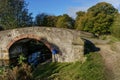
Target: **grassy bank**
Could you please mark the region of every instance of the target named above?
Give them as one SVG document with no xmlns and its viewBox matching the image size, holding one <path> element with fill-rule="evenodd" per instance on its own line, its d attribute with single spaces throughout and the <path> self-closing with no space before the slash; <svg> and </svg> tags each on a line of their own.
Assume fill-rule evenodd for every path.
<svg viewBox="0 0 120 80">
<path fill-rule="evenodd" d="M 40 80 L 105 80 L 105 76 L 104 72 L 105 68 L 104 70 L 104 65 L 101 57 L 100 54 L 96 53 L 91 53 L 86 55 L 87 59 L 85 63 L 83 63 L 83 64 L 79 62 L 71 63 L 48 63 L 43 65 L 39 65 L 33 73 L 34 78 L 37 80 L 39 79 Z"/>
</svg>

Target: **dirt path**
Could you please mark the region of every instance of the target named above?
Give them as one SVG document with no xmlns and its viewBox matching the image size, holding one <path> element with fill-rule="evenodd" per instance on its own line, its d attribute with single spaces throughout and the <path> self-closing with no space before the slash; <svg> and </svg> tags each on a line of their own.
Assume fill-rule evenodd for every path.
<svg viewBox="0 0 120 80">
<path fill-rule="evenodd" d="M 100 51 L 99 51 L 103 58 L 105 63 L 106 69 L 105 67 L 106 71 L 106 74 L 107 80 L 120 80 L 120 43 L 118 44 L 119 43 L 114 43 L 114 45 L 98 45 L 97 47 L 101 48 L 100 49 Z"/>
</svg>

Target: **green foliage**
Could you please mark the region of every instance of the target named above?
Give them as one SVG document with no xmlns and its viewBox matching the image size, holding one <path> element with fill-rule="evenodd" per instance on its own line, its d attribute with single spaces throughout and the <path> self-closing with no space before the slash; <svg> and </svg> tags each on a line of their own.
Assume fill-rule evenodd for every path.
<svg viewBox="0 0 120 80">
<path fill-rule="evenodd" d="M 48 63 L 43 65 L 39 65 L 35 71 L 34 70 L 33 75 L 36 80 L 40 79 L 47 80 L 105 80 L 104 67 L 102 59 L 100 55 L 101 54 L 95 53 L 91 53 L 86 55 L 87 58 L 86 62 L 83 63 L 83 64 L 79 62 L 71 63 Z"/>
<path fill-rule="evenodd" d="M 56 27 L 62 28 L 66 28 L 73 29 L 74 27 L 74 20 L 66 14 L 65 14 L 61 16 L 58 16 L 57 22 L 56 23 Z"/>
<path fill-rule="evenodd" d="M 117 14 L 115 18 L 114 22 L 111 29 L 112 35 L 118 38 L 120 38 L 120 14 Z"/>
<path fill-rule="evenodd" d="M 120 40 L 120 38 L 115 37 L 111 35 L 110 36 L 109 35 L 107 39 L 110 39 L 110 42 L 109 43 L 119 42 Z"/>
<path fill-rule="evenodd" d="M 95 33 L 93 34 L 99 35 L 108 34 L 110 33 L 110 29 L 114 19 L 114 15 L 119 12 L 118 11 L 118 10 L 114 8 L 111 4 L 105 2 L 101 2 L 89 8 L 87 12 L 83 15 L 79 17 L 79 15 L 76 16 L 80 18 L 77 18 L 76 20 L 77 24 L 76 22 L 76 29 L 85 31 Z"/>
<path fill-rule="evenodd" d="M 4 73 L 5 67 L 2 67 L 1 65 L 0 70 L 0 75 L 2 75 Z"/>
<path fill-rule="evenodd" d="M 49 15 L 51 16 L 47 16 L 47 25 L 46 26 L 53 27 L 57 26 L 55 24 L 57 20 L 57 17 L 55 16 Z"/>
<path fill-rule="evenodd" d="M 26 4 L 24 0 L 0 0 L 0 25 L 4 27 L 4 29 L 11 29 L 19 27 L 30 26 L 32 25 L 32 20 L 31 13 L 29 14 L 27 9 L 26 8 Z"/>
<path fill-rule="evenodd" d="M 93 6 L 88 9 L 88 12 L 92 12 L 93 14 L 93 16 L 95 16 L 99 14 L 100 13 L 104 13 L 110 15 L 116 12 L 117 12 L 117 8 L 116 10 L 111 4 L 104 2 L 99 2 L 101 3 L 97 3 L 97 4 Z"/>
<path fill-rule="evenodd" d="M 80 11 L 76 13 L 77 16 L 75 20 L 75 28 L 79 30 L 82 30 L 82 26 L 84 26 L 83 22 L 84 23 L 86 22 L 84 21 L 85 15 L 84 17 L 85 13 L 86 12 Z"/>
<path fill-rule="evenodd" d="M 20 65 L 22 65 L 26 59 L 24 55 L 22 53 L 20 56 L 19 54 L 18 63 Z"/>
<path fill-rule="evenodd" d="M 50 15 L 44 14 L 46 13 L 40 13 L 42 14 L 38 14 L 35 19 L 35 23 L 34 21 L 35 25 L 39 26 L 43 26 L 54 27 L 57 19 L 56 16 Z"/>
</svg>

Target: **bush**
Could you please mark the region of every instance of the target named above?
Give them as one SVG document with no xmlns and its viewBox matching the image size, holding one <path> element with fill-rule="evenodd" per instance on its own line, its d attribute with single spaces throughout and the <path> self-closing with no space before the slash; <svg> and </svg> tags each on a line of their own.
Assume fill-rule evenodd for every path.
<svg viewBox="0 0 120 80">
<path fill-rule="evenodd" d="M 19 67 L 17 66 L 13 68 L 13 71 L 12 71 L 15 76 L 13 76 L 17 79 L 15 80 L 33 80 L 32 74 L 32 70 L 30 66 L 24 63 Z"/>
<path fill-rule="evenodd" d="M 112 35 L 118 38 L 120 38 L 120 14 L 117 14 L 116 16 L 113 24 L 111 30 Z"/>
</svg>

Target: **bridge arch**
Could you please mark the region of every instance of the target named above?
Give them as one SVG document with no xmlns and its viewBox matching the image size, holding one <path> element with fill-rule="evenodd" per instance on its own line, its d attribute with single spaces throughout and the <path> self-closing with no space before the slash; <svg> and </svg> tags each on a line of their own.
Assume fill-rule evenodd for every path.
<svg viewBox="0 0 120 80">
<path fill-rule="evenodd" d="M 15 37 L 13 41 L 12 39 L 8 45 L 9 45 L 8 51 L 9 53 L 9 61 L 10 65 L 17 65 L 18 61 L 19 54 L 20 55 L 24 54 L 24 55 L 26 58 L 25 62 L 28 62 L 28 59 L 30 59 L 30 56 L 36 53 L 40 52 L 40 58 L 38 59 L 39 61 L 39 63 L 44 62 L 49 60 L 50 62 L 53 58 L 51 57 L 53 57 L 51 51 L 51 47 L 52 47 L 50 43 L 48 42 L 43 41 L 43 39 L 38 37 L 38 36 L 27 34 L 23 35 L 21 37 L 21 35 L 16 37 L 16 39 Z"/>
<path fill-rule="evenodd" d="M 11 45 L 15 43 L 17 41 L 25 38 L 29 38 L 34 39 L 39 41 L 40 40 L 42 39 L 40 37 L 33 34 L 25 34 L 17 36 L 9 42 L 6 48 L 9 49 Z M 43 41 L 43 43 L 44 43 L 44 42 Z"/>
</svg>

